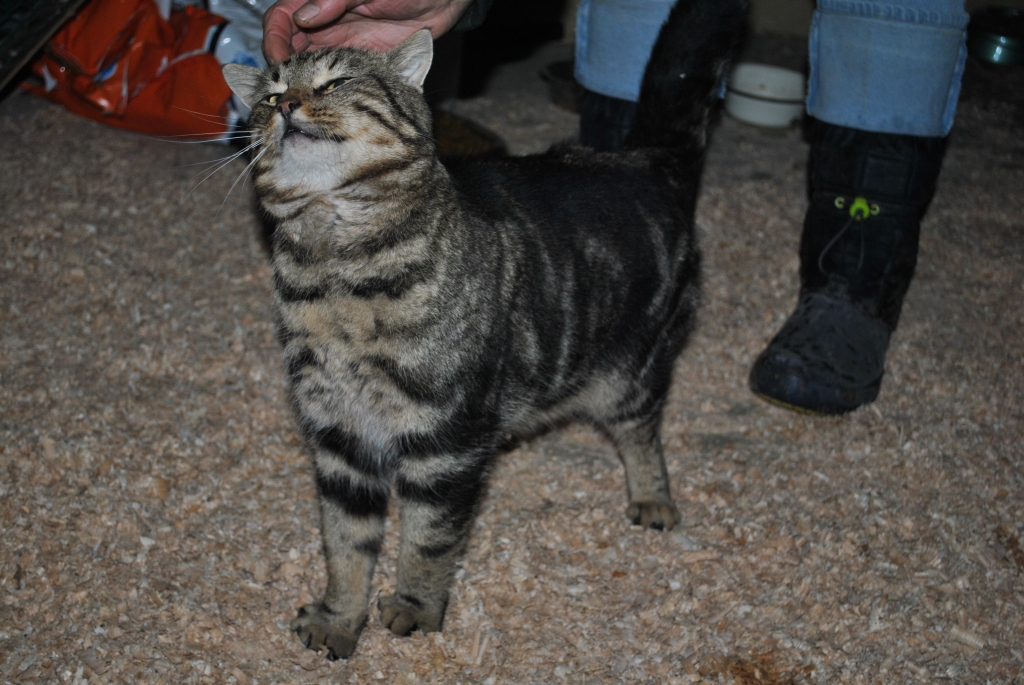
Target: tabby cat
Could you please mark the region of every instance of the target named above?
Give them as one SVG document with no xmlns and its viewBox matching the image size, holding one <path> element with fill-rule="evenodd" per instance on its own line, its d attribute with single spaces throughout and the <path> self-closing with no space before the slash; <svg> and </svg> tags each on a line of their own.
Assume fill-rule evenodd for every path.
<svg viewBox="0 0 1024 685">
<path fill-rule="evenodd" d="M 694 208 L 709 126 L 725 68 L 744 20 L 744 0 L 681 0 L 662 30 L 648 67 L 634 125 L 622 153 L 605 153 L 564 145 L 538 156 L 443 163 L 438 160 L 421 86 L 432 59 L 432 39 L 425 29 L 384 55 L 346 48 L 299 54 L 266 71 L 233 64 L 223 69 L 231 88 L 252 107 L 253 180 L 262 207 L 275 223 L 273 258 L 275 302 L 293 405 L 314 462 L 329 582 L 322 601 L 302 608 L 291 626 L 306 646 L 336 658 L 352 654 L 364 622 L 392 484 L 400 500 L 401 532 L 396 593 L 379 599 L 380 619 L 397 635 L 440 630 L 450 587 L 491 463 L 514 441 L 566 420 L 586 420 L 611 438 L 625 466 L 629 499 L 627 516 L 638 525 L 667 530 L 677 523 L 658 430 L 673 363 L 692 327 L 698 296 L 699 257 L 693 229 Z"/>
</svg>

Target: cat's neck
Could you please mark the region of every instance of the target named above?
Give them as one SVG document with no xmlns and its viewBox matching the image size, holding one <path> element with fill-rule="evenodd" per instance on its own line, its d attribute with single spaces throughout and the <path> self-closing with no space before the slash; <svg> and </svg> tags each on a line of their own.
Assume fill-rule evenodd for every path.
<svg viewBox="0 0 1024 685">
<path fill-rule="evenodd" d="M 331 190 L 264 197 L 263 205 L 269 214 L 278 220 L 278 238 L 306 248 L 313 253 L 335 258 L 349 251 L 348 246 L 388 239 L 389 235 L 429 232 L 432 221 L 424 222 L 425 207 L 447 205 L 454 192 L 448 173 L 436 158 L 432 156 L 412 165 L 394 168 L 387 172 L 363 178 L 354 178 Z"/>
</svg>

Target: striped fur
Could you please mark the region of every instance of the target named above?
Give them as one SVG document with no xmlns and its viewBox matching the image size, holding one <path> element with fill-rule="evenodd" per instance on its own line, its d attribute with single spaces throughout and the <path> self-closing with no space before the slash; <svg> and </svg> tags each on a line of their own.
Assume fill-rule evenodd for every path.
<svg viewBox="0 0 1024 685">
<path fill-rule="evenodd" d="M 691 227 L 713 93 L 732 46 L 728 39 L 705 46 L 704 35 L 736 36 L 742 23 L 742 1 L 695 0 L 701 21 L 719 23 L 681 31 L 692 4 L 684 0 L 667 25 L 678 48 L 689 51 L 707 73 L 687 74 L 699 88 L 688 94 L 690 119 L 665 132 L 644 120 L 637 140 L 658 140 L 614 155 L 564 145 L 536 157 L 468 161 L 443 165 L 434 155 L 429 113 L 420 92 L 432 45 L 425 30 L 386 55 L 344 49 L 297 55 L 266 73 L 235 66 L 224 69 L 230 84 L 253 107 L 254 179 L 261 205 L 276 222 L 273 261 L 276 306 L 294 409 L 313 454 L 329 580 L 322 602 L 302 608 L 292 627 L 307 645 L 339 658 L 351 655 L 366 617 L 371 578 L 392 486 L 402 504 L 397 593 L 379 600 L 381 620 L 396 633 L 440 630 L 450 585 L 493 459 L 510 443 L 567 420 L 586 420 L 606 433 L 616 446 L 626 468 L 630 519 L 644 526 L 666 530 L 678 522 L 657 432 L 674 360 L 692 327 L 698 296 L 699 255 Z M 654 82 L 642 95 L 653 103 L 673 96 Z"/>
</svg>

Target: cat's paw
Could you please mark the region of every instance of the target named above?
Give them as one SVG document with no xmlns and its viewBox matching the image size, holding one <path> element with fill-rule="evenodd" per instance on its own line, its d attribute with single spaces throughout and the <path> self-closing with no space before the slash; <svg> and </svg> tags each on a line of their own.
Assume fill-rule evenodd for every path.
<svg viewBox="0 0 1024 685">
<path fill-rule="evenodd" d="M 291 630 L 296 633 L 300 640 L 306 647 L 318 651 L 325 650 L 328 660 L 346 659 L 353 653 L 357 643 L 361 626 L 354 630 L 341 624 L 340 618 L 323 605 L 309 604 L 299 609 L 297 616 L 290 624 Z"/>
<path fill-rule="evenodd" d="M 638 525 L 659 530 L 668 530 L 674 527 L 681 519 L 680 513 L 672 502 L 658 501 L 639 501 L 630 503 L 626 513 L 627 517 L 634 525 Z"/>
<path fill-rule="evenodd" d="M 418 600 L 412 597 L 394 595 L 382 596 L 378 599 L 378 606 L 382 623 L 397 635 L 406 636 L 417 629 L 424 633 L 440 631 L 444 613 L 444 606 L 439 609 L 430 609 Z"/>
</svg>

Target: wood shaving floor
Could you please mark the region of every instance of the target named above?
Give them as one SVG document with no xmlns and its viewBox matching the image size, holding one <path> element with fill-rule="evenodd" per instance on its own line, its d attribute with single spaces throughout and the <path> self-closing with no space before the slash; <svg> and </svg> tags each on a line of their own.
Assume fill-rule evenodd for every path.
<svg viewBox="0 0 1024 685">
<path fill-rule="evenodd" d="M 325 583 L 311 473 L 289 412 L 270 310 L 270 273 L 248 187 L 231 187 L 245 165 L 237 160 L 212 175 L 203 166 L 229 152 L 217 146 L 178 144 L 117 131 L 16 94 L 0 110 L 0 489 L 0 683 L 328 683 L 551 684 L 1021 683 L 1024 665 L 1024 373 L 1024 146 L 1018 110 L 993 103 L 963 102 L 934 202 L 923 225 L 920 263 L 889 358 L 879 401 L 844 418 L 812 418 L 766 405 L 747 391 L 746 371 L 795 303 L 807 149 L 797 130 L 766 132 L 726 119 L 715 136 L 698 213 L 707 273 L 699 329 L 679 361 L 663 434 L 681 525 L 667 534 L 643 530 L 626 522 L 623 473 L 607 443 L 588 430 L 570 427 L 523 445 L 500 460 L 452 596 L 443 633 L 399 639 L 381 627 L 374 612 L 351 661 L 331 663 L 301 646 L 287 628 L 297 606 L 317 598 Z M 495 76 L 522 85 L 453 106 L 502 134 L 516 153 L 541 148 L 575 131 L 575 118 L 548 105 L 532 63 Z M 397 537 L 392 519 L 375 585 L 392 587 Z"/>
</svg>

